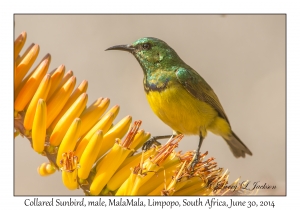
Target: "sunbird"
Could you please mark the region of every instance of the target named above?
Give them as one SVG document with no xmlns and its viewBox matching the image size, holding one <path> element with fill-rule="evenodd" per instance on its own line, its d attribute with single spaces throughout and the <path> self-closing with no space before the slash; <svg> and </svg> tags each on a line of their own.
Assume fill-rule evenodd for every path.
<svg viewBox="0 0 300 210">
<path fill-rule="evenodd" d="M 137 60 L 142 68 L 144 75 L 143 84 L 147 99 L 154 113 L 166 124 L 173 129 L 173 134 L 195 135 L 199 135 L 199 142 L 195 160 L 198 161 L 201 146 L 203 141 L 206 136 L 208 131 L 220 136 L 225 140 L 233 154 L 236 158 L 241 157 L 245 157 L 245 154 L 252 155 L 252 153 L 247 147 L 232 130 L 227 116 L 216 94 L 206 81 L 191 67 L 185 63 L 171 47 L 165 42 L 159 39 L 151 37 L 145 37 L 139 39 L 130 45 L 117 45 L 109 48 L 106 50 L 120 50 L 130 52 Z M 150 144 L 157 143 L 155 140 L 170 137 L 170 135 L 152 137 Z"/>
</svg>

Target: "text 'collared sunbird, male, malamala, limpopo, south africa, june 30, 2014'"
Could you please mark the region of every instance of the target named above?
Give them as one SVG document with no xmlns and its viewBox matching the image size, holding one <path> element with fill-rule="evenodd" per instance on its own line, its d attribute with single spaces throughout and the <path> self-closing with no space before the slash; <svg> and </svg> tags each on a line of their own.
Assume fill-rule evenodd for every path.
<svg viewBox="0 0 300 210">
<path fill-rule="evenodd" d="M 253 155 L 247 147 L 237 136 L 232 130 L 229 121 L 221 104 L 217 96 L 205 80 L 192 68 L 184 62 L 170 46 L 160 39 L 150 37 L 146 37 L 137 40 L 131 45 L 119 45 L 108 48 L 107 50 L 122 50 L 132 53 L 142 67 L 144 75 L 144 79 L 143 83 L 146 96 L 151 107 L 155 114 L 166 124 L 171 127 L 176 134 L 199 135 L 200 138 L 195 160 L 197 162 L 199 155 L 199 151 L 203 140 L 207 134 L 207 130 L 222 137 L 226 141 L 235 157 L 245 157 L 245 154 Z M 161 136 L 153 137 L 152 140 L 154 142 L 158 139 L 170 137 L 170 135 L 166 136 Z"/>
</svg>

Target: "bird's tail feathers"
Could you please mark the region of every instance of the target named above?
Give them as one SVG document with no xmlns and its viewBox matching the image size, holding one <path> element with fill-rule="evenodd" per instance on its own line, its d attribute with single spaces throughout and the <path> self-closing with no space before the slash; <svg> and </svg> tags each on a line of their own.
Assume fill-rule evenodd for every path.
<svg viewBox="0 0 300 210">
<path fill-rule="evenodd" d="M 232 131 L 232 133 L 231 135 L 226 137 L 226 138 L 223 137 L 227 143 L 229 145 L 230 149 L 236 158 L 241 157 L 245 157 L 245 154 L 252 155 L 252 153 L 243 142 L 239 139 L 237 135 Z"/>
</svg>

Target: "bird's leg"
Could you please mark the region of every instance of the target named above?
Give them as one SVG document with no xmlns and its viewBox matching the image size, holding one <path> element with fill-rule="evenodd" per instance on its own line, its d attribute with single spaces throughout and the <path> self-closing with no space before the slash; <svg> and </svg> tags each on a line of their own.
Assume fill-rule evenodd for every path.
<svg viewBox="0 0 300 210">
<path fill-rule="evenodd" d="M 198 161 L 200 154 L 200 150 L 202 143 L 204 139 L 204 136 L 203 138 L 202 134 L 200 130 L 199 141 L 197 150 L 196 155 L 196 156 L 192 163 L 191 168 L 193 170 L 195 166 L 198 162 Z"/>
<path fill-rule="evenodd" d="M 157 145 L 161 145 L 161 143 L 156 140 L 163 139 L 164 139 L 172 137 L 174 135 L 165 135 L 163 136 L 154 136 L 150 138 L 147 142 L 146 141 L 142 147 L 142 150 L 149 150 L 153 144 Z"/>
</svg>

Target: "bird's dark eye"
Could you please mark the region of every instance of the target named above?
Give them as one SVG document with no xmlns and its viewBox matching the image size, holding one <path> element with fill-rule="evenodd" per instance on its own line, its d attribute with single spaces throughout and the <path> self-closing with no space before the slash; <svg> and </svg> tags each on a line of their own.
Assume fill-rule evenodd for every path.
<svg viewBox="0 0 300 210">
<path fill-rule="evenodd" d="M 142 46 L 143 50 L 149 50 L 151 46 L 150 45 L 149 43 L 144 43 Z"/>
</svg>

